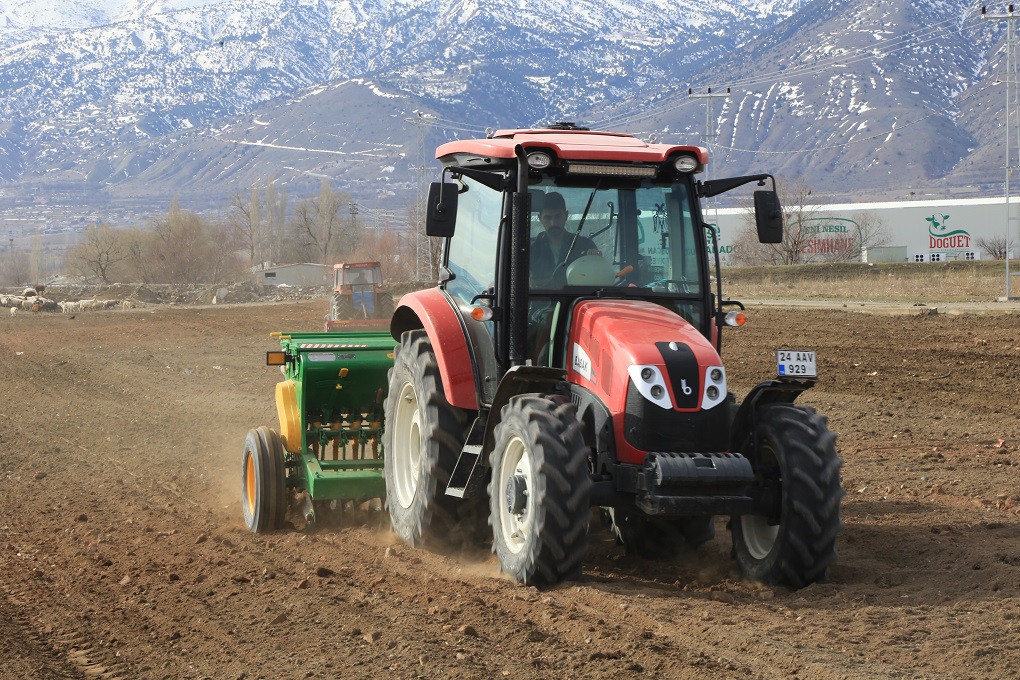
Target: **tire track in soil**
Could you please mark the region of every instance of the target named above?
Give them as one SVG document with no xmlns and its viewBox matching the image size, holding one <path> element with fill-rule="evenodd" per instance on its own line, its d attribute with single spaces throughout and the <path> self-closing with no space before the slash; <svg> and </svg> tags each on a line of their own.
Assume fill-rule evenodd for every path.
<svg viewBox="0 0 1020 680">
<path fill-rule="evenodd" d="M 118 668 L 119 662 L 114 652 L 104 648 L 82 631 L 76 615 L 68 610 L 52 596 L 51 581 L 38 566 L 28 573 L 8 564 L 3 567 L 4 581 L 0 586 L 0 633 L 5 643 L 12 646 L 7 651 L 8 656 L 35 660 L 43 664 L 31 672 L 32 677 L 74 678 L 83 677 L 104 680 L 125 680 L 131 676 L 125 669 Z"/>
</svg>

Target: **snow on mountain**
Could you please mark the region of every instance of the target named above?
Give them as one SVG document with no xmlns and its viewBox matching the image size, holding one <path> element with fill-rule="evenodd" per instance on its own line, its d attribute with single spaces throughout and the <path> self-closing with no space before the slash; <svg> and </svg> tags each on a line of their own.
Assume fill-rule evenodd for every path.
<svg viewBox="0 0 1020 680">
<path fill-rule="evenodd" d="M 656 135 L 698 139 L 704 131 L 705 100 L 687 98 L 687 86 L 731 88 L 729 100 L 712 100 L 719 123 L 715 163 L 725 171 L 770 170 L 833 187 L 880 187 L 895 182 L 943 182 L 970 166 L 968 181 L 984 181 L 981 169 L 967 163 L 985 150 L 981 106 L 994 106 L 983 93 L 999 67 L 995 49 L 1002 32 L 978 20 L 975 5 L 965 0 L 900 0 L 837 4 L 821 0 L 734 2 L 727 0 L 232 0 L 109 0 L 0 2 L 0 181 L 16 187 L 56 187 L 90 196 L 122 197 L 187 192 L 219 197 L 270 174 L 298 183 L 333 177 L 382 198 L 409 187 L 418 131 L 403 120 L 419 109 L 436 115 L 426 133 L 426 147 L 451 136 L 566 119 Z"/>
</svg>

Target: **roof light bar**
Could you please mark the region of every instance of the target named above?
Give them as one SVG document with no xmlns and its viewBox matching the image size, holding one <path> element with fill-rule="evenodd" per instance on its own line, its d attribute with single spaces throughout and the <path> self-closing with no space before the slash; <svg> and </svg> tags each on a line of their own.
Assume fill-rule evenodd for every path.
<svg viewBox="0 0 1020 680">
<path fill-rule="evenodd" d="M 608 165 L 588 163 L 570 163 L 567 167 L 567 173 L 572 174 L 597 175 L 608 176 L 635 177 L 653 177 L 658 173 L 658 166 L 640 165 Z"/>
</svg>

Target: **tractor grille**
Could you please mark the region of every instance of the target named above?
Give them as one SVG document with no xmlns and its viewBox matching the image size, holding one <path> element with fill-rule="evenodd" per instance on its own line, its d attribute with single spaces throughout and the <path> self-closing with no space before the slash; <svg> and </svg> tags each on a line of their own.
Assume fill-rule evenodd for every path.
<svg viewBox="0 0 1020 680">
<path fill-rule="evenodd" d="M 709 410 L 690 412 L 680 412 L 664 409 L 645 399 L 631 383 L 628 390 L 624 420 L 624 436 L 628 444 L 641 451 L 716 452 L 729 450 L 730 420 L 730 409 L 727 401 Z"/>
</svg>

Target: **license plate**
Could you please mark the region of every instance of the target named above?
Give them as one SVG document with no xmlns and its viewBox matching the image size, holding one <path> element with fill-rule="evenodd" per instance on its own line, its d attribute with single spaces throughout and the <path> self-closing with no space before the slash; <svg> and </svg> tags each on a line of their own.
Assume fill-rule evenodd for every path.
<svg viewBox="0 0 1020 680">
<path fill-rule="evenodd" d="M 812 378 L 817 377 L 816 360 L 816 351 L 790 350 L 777 350 L 777 372 L 780 377 Z"/>
</svg>

